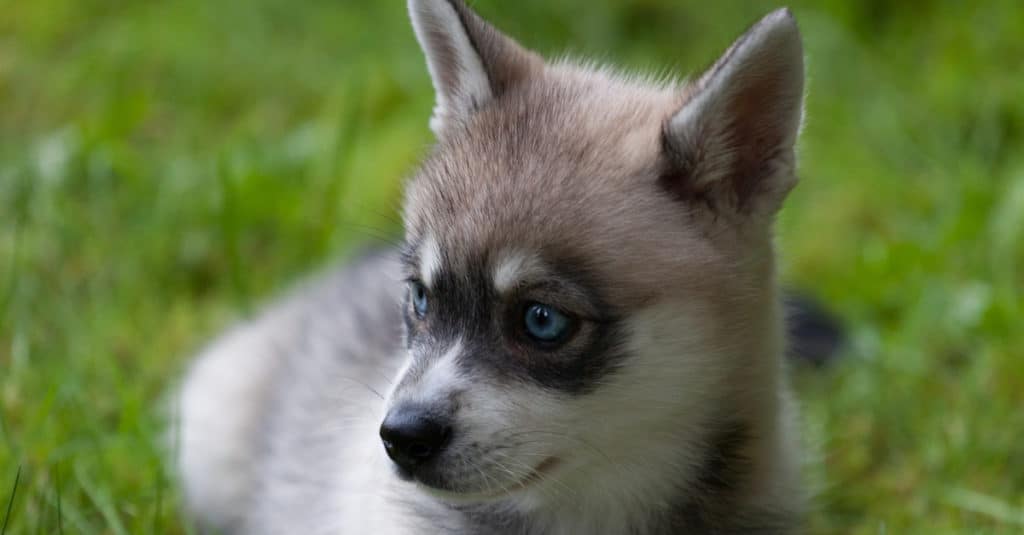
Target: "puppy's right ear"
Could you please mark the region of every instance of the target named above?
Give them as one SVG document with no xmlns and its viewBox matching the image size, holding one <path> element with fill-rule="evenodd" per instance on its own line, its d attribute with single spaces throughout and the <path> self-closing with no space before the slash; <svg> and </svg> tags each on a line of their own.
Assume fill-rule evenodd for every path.
<svg viewBox="0 0 1024 535">
<path fill-rule="evenodd" d="M 462 121 L 540 68 L 544 64 L 538 55 L 523 48 L 513 40 L 492 27 L 464 4 L 461 0 L 409 0 L 408 5 L 414 31 L 427 59 L 427 64 L 436 93 L 436 103 L 430 126 L 437 137 L 442 137 L 445 130 Z"/>
</svg>

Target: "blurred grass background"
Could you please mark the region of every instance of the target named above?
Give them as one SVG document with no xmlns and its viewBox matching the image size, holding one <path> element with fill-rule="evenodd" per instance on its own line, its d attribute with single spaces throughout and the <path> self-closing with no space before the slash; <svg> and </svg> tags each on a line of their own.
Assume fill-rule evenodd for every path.
<svg viewBox="0 0 1024 535">
<path fill-rule="evenodd" d="M 431 141 L 426 124 L 433 97 L 401 1 L 141 0 L 0 0 L 0 515 L 8 533 L 184 533 L 173 483 L 162 462 L 160 406 L 191 351 L 225 325 L 303 274 L 341 255 L 355 244 L 394 238 L 399 184 Z M 811 533 L 1014 533 L 1024 531 L 1024 150 L 1024 9 L 1017 3 L 800 1 L 791 3 L 805 34 L 810 82 L 807 120 L 801 147 L 801 181 L 779 222 L 786 280 L 821 296 L 848 321 L 852 343 L 840 363 L 825 370 L 797 370 L 808 440 L 821 451 L 808 470 L 820 488 Z M 776 4 L 671 0 L 477 1 L 476 8 L 522 42 L 542 51 L 596 57 L 639 69 L 692 73 L 716 57 L 741 30 Z"/>
</svg>

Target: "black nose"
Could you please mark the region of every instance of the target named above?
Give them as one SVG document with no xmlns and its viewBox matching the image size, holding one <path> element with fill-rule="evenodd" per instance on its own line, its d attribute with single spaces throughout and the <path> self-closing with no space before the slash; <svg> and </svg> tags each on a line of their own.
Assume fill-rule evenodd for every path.
<svg viewBox="0 0 1024 535">
<path fill-rule="evenodd" d="M 410 474 L 418 467 L 437 457 L 447 444 L 451 435 L 451 428 L 447 421 L 421 408 L 406 406 L 401 406 L 391 410 L 385 419 L 380 429 L 380 435 L 388 455 L 401 469 Z"/>
</svg>

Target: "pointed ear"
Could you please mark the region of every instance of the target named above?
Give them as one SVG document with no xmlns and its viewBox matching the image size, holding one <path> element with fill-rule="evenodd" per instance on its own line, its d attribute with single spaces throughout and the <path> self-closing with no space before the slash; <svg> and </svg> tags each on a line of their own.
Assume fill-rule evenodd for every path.
<svg viewBox="0 0 1024 535">
<path fill-rule="evenodd" d="M 542 65 L 541 59 L 489 25 L 460 0 L 409 0 L 408 5 L 413 27 L 418 40 L 425 53 L 428 67 L 436 93 L 436 105 L 430 123 L 431 129 L 440 137 L 444 130 L 456 122 L 462 121 Z"/>
<path fill-rule="evenodd" d="M 662 143 L 666 164 L 660 180 L 662 186 L 680 198 L 705 202 L 716 209 L 727 208 L 739 213 L 774 213 L 796 181 L 794 146 L 802 120 L 804 72 L 801 38 L 796 23 L 788 9 L 781 9 L 767 15 L 736 41 L 726 52 L 695 84 L 686 102 L 664 125 Z"/>
</svg>

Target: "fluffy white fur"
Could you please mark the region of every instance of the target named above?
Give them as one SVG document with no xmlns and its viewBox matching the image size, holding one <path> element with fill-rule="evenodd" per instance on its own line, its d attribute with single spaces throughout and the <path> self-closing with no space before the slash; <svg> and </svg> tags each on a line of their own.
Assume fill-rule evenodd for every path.
<svg viewBox="0 0 1024 535">
<path fill-rule="evenodd" d="M 492 274 L 494 288 L 500 293 L 506 293 L 512 290 L 521 281 L 525 279 L 536 278 L 543 274 L 544 270 L 543 262 L 536 255 L 517 250 L 508 250 L 498 255 L 498 260 Z"/>
<path fill-rule="evenodd" d="M 436 276 L 443 267 L 442 263 L 443 259 L 442 252 L 438 243 L 432 234 L 426 237 L 419 249 L 420 261 L 420 279 L 424 285 L 428 288 L 432 287 Z"/>
</svg>

